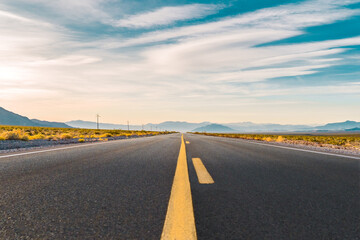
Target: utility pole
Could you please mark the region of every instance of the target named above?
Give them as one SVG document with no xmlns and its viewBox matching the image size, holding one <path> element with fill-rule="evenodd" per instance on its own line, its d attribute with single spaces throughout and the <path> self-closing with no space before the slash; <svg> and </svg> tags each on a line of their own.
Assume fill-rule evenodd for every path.
<svg viewBox="0 0 360 240">
<path fill-rule="evenodd" d="M 142 130 L 144 130 L 144 124 L 142 124 Z"/>
<path fill-rule="evenodd" d="M 100 115 L 98 114 L 96 114 L 97 120 L 97 129 L 99 129 L 99 121 Z"/>
<path fill-rule="evenodd" d="M 128 129 L 129 132 L 129 121 L 127 121 Z"/>
</svg>

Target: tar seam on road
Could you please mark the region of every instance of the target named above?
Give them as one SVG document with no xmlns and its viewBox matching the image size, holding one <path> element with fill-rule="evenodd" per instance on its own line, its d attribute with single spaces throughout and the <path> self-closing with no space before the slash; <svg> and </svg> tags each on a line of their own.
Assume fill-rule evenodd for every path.
<svg viewBox="0 0 360 240">
<path fill-rule="evenodd" d="M 195 240 L 197 239 L 194 215 L 191 192 L 188 170 L 186 155 L 186 150 L 183 135 L 181 137 L 181 145 L 174 178 L 169 201 L 166 217 L 161 238 L 161 240 Z"/>
<path fill-rule="evenodd" d="M 202 184 L 213 184 L 214 182 L 213 178 L 211 176 L 204 165 L 200 158 L 192 158 L 193 163 L 194 167 L 195 168 L 199 183 Z"/>
</svg>

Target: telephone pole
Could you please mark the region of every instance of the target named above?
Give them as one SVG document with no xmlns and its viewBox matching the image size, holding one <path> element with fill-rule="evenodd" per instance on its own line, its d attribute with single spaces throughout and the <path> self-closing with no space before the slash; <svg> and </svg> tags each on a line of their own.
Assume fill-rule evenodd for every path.
<svg viewBox="0 0 360 240">
<path fill-rule="evenodd" d="M 128 129 L 129 132 L 129 121 L 127 121 Z"/>
<path fill-rule="evenodd" d="M 97 129 L 99 129 L 99 121 L 100 115 L 98 114 L 96 114 L 97 120 Z"/>
</svg>

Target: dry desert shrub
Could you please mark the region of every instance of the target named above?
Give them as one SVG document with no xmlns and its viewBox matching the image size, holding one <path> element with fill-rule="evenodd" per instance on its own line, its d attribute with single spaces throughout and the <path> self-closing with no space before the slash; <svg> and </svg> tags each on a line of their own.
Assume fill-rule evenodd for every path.
<svg viewBox="0 0 360 240">
<path fill-rule="evenodd" d="M 277 136 L 279 137 L 276 139 L 276 142 L 283 142 L 284 140 L 285 139 L 281 136 Z"/>
<path fill-rule="evenodd" d="M 28 135 L 23 131 L 19 129 L 13 129 L 15 130 L 3 132 L 1 135 L 1 138 L 5 140 L 17 140 L 28 141 L 29 139 Z"/>
<path fill-rule="evenodd" d="M 324 147 L 334 148 L 355 149 L 360 149 L 360 134 L 344 135 L 282 135 L 260 134 L 229 134 L 207 133 L 200 133 L 198 132 L 194 134 L 199 134 L 211 136 L 225 137 L 238 138 L 252 140 L 257 140 L 270 142 L 272 141 L 289 143 L 294 144 L 299 144 L 315 146 Z"/>
<path fill-rule="evenodd" d="M 0 126 L 0 141 L 11 140 L 21 140 L 25 141 L 30 140 L 35 140 L 42 139 L 51 141 L 75 139 L 93 139 L 99 139 L 99 138 L 108 140 L 109 137 L 131 136 L 134 135 L 140 136 L 141 135 L 156 135 L 172 133 L 174 132 L 170 132 L 141 131 L 112 130 L 101 130 L 89 129 L 67 128 L 59 128 L 37 127 L 11 126 Z"/>
<path fill-rule="evenodd" d="M 68 139 L 72 139 L 73 137 L 73 136 L 67 133 L 63 133 L 62 135 L 61 133 L 60 139 L 64 140 Z"/>
</svg>

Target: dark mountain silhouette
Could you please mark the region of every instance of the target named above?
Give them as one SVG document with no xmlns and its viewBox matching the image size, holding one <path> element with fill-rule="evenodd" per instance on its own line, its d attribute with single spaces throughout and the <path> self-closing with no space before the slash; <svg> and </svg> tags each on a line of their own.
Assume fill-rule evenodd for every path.
<svg viewBox="0 0 360 240">
<path fill-rule="evenodd" d="M 1 107 L 0 108 L 0 124 L 3 125 L 8 125 L 27 126 L 38 126 L 37 124 L 32 121 L 28 118 L 15 113 L 9 111 Z"/>
<path fill-rule="evenodd" d="M 39 126 L 45 127 L 49 127 L 66 128 L 71 128 L 70 126 L 64 123 L 60 122 L 52 122 L 46 121 L 35 119 L 31 119 L 31 121 L 37 124 L 39 124 Z"/>
<path fill-rule="evenodd" d="M 67 128 L 71 127 L 63 123 L 56 122 L 40 121 L 42 120 L 32 119 L 32 120 L 26 117 L 12 112 L 0 107 L 0 125 L 5 125 L 22 126 L 26 126 L 47 127 L 54 127 Z"/>
</svg>

